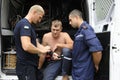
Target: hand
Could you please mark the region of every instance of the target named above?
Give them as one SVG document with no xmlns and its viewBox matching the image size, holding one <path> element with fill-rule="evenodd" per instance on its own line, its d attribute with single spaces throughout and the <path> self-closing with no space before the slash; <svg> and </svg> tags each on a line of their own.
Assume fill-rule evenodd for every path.
<svg viewBox="0 0 120 80">
<path fill-rule="evenodd" d="M 97 72 L 99 68 L 98 65 L 95 65 L 96 72 Z"/>
<path fill-rule="evenodd" d="M 46 49 L 51 50 L 51 47 L 49 46 L 45 46 Z"/>
<path fill-rule="evenodd" d="M 53 49 L 53 51 L 56 51 L 60 46 L 60 44 L 56 44 Z"/>
<path fill-rule="evenodd" d="M 51 50 L 50 46 L 47 46 L 42 49 L 41 50 L 42 53 L 46 53 L 51 51 Z"/>
<path fill-rule="evenodd" d="M 60 60 L 61 58 L 60 59 L 58 54 L 54 52 L 52 56 L 53 60 Z"/>
</svg>

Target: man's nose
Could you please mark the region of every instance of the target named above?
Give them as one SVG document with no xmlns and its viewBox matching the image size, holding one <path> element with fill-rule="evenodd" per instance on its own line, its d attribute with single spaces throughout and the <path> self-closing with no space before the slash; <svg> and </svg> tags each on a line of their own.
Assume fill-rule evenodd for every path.
<svg viewBox="0 0 120 80">
<path fill-rule="evenodd" d="M 55 29 L 54 33 L 58 32 L 56 31 Z"/>
<path fill-rule="evenodd" d="M 71 22 L 68 23 L 71 25 Z"/>
<path fill-rule="evenodd" d="M 39 19 L 39 22 L 41 22 L 41 19 Z"/>
</svg>

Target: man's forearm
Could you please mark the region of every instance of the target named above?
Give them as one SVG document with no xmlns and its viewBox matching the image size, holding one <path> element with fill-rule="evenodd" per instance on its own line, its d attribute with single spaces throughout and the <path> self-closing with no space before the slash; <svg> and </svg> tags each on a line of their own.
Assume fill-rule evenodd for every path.
<svg viewBox="0 0 120 80">
<path fill-rule="evenodd" d="M 99 68 L 99 64 L 101 60 L 102 56 L 102 52 L 100 51 L 96 52 L 93 52 L 92 54 L 93 60 L 96 70 L 100 69 Z"/>
<path fill-rule="evenodd" d="M 41 52 L 40 49 L 32 44 L 28 44 L 27 48 L 24 50 L 26 51 L 33 54 L 37 54 Z"/>
<path fill-rule="evenodd" d="M 73 45 L 71 44 L 58 44 L 58 47 L 65 48 L 67 48 L 72 49 Z"/>
</svg>

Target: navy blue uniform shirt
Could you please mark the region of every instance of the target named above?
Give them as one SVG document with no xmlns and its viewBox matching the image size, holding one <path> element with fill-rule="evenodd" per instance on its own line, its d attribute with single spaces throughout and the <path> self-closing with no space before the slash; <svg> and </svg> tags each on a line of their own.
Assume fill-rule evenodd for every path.
<svg viewBox="0 0 120 80">
<path fill-rule="evenodd" d="M 14 31 L 14 35 L 16 48 L 17 56 L 17 61 L 24 64 L 32 65 L 37 66 L 38 64 L 38 55 L 37 54 L 33 54 L 25 51 L 23 50 L 20 37 L 23 36 L 29 36 L 31 40 L 31 42 L 35 47 L 36 45 L 36 35 L 33 25 L 32 27 L 28 20 L 24 18 L 25 19 L 23 19 L 16 24 Z"/>
<path fill-rule="evenodd" d="M 76 34 L 75 33 L 75 38 L 73 47 L 72 56 L 72 65 L 73 63 L 72 70 L 72 74 L 73 80 L 93 80 L 94 74 L 94 67 L 92 59 L 91 53 L 97 51 L 101 51 L 103 50 L 101 44 L 96 36 L 96 35 L 93 30 L 91 26 L 88 23 L 84 22 L 83 22 L 80 27 Z"/>
</svg>

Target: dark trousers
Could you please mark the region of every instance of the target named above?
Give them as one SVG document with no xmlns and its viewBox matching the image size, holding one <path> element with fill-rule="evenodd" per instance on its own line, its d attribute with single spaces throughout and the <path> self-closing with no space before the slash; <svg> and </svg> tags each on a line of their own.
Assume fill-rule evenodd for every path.
<svg viewBox="0 0 120 80">
<path fill-rule="evenodd" d="M 71 62 L 72 64 L 71 59 L 71 53 L 70 49 L 66 48 L 63 48 L 62 53 L 63 57 L 62 60 L 54 61 L 52 61 L 48 64 L 43 73 L 43 80 L 55 80 L 55 79 L 57 76 L 61 71 L 62 69 L 62 75 L 64 75 L 69 74 L 71 67 Z"/>
<path fill-rule="evenodd" d="M 66 75 L 71 74 L 71 72 L 72 66 L 71 68 L 72 64 L 72 57 L 71 50 L 67 48 L 63 48 L 62 53 L 63 53 L 62 64 L 62 75 Z"/>
<path fill-rule="evenodd" d="M 19 80 L 38 80 L 38 71 L 37 67 L 30 65 L 19 63 L 17 61 L 16 68 L 16 73 L 18 77 Z M 39 73 L 39 75 L 40 75 L 40 74 Z"/>
<path fill-rule="evenodd" d="M 55 80 L 56 76 L 61 72 L 61 60 L 57 61 L 52 61 L 48 64 L 43 73 L 43 80 Z"/>
</svg>

